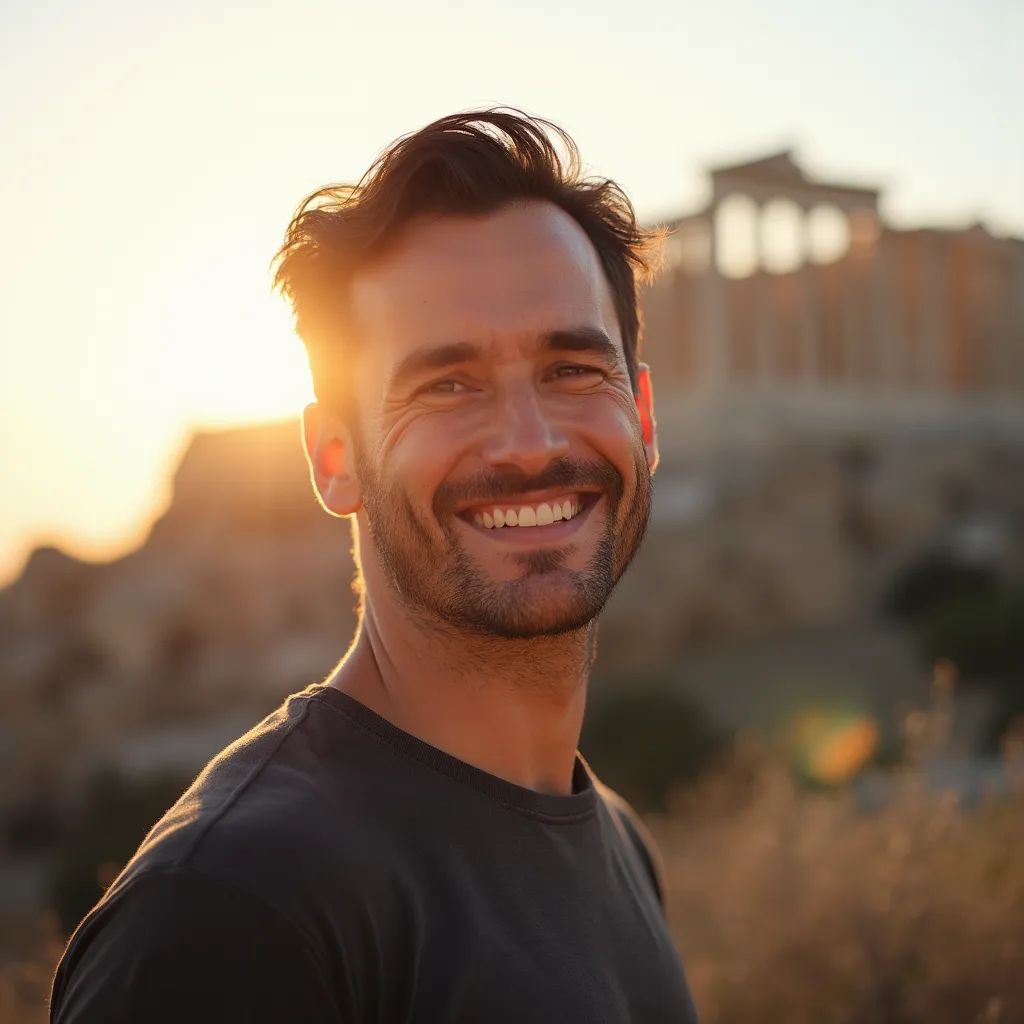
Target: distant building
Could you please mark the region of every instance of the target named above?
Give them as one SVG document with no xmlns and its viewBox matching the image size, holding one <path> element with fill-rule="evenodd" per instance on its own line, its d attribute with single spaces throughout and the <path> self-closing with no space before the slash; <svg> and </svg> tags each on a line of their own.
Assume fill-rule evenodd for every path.
<svg viewBox="0 0 1024 1024">
<path fill-rule="evenodd" d="M 926 408 L 947 410 L 979 398 L 984 408 L 1019 406 L 1024 394 L 1024 240 L 995 237 L 979 224 L 964 230 L 895 230 L 879 215 L 879 189 L 814 180 L 805 173 L 789 150 L 755 160 L 711 170 L 711 197 L 704 209 L 670 220 L 665 265 L 657 280 L 643 293 L 646 357 L 655 369 L 658 397 L 813 396 L 843 399 L 843 408 L 868 410 L 874 399 L 921 397 Z"/>
</svg>

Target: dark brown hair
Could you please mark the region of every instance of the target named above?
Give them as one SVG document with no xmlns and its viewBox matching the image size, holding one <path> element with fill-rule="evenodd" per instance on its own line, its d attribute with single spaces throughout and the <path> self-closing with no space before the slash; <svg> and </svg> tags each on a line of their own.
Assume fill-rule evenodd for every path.
<svg viewBox="0 0 1024 1024">
<path fill-rule="evenodd" d="M 631 380 L 635 384 L 642 323 L 637 298 L 637 276 L 646 281 L 653 272 L 660 233 L 640 227 L 628 197 L 613 180 L 582 177 L 578 148 L 566 132 L 550 122 L 511 108 L 494 108 L 449 115 L 395 141 L 373 163 L 357 185 L 329 185 L 309 195 L 297 209 L 274 260 L 274 284 L 293 306 L 296 331 L 306 346 L 317 400 L 343 412 L 348 409 L 345 361 L 351 336 L 347 328 L 348 282 L 357 270 L 379 254 L 407 223 L 420 214 L 484 215 L 521 199 L 549 200 L 571 215 L 583 228 L 597 251 L 612 292 Z M 565 156 L 560 155 L 555 140 L 561 142 Z"/>
</svg>

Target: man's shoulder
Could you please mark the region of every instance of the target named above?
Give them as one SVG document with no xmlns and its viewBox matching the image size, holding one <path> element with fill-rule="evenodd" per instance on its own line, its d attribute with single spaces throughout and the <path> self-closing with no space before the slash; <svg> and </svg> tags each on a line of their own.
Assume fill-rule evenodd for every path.
<svg viewBox="0 0 1024 1024">
<path fill-rule="evenodd" d="M 664 906 L 665 898 L 664 864 L 654 839 L 641 817 L 636 811 L 621 795 L 595 778 L 594 783 L 599 795 L 608 809 L 617 827 L 631 849 L 635 852 L 652 884 L 659 902 Z"/>
<path fill-rule="evenodd" d="M 53 992 L 63 1001 L 74 985 L 93 986 L 105 1000 L 111 990 L 102 977 L 106 964 L 156 965 L 184 942 L 190 953 L 171 960 L 203 986 L 220 969 L 230 974 L 243 961 L 289 988 L 295 978 L 313 991 L 344 990 L 346 982 L 335 977 L 338 944 L 358 947 L 358 924 L 371 916 L 367 908 L 387 890 L 401 846 L 391 842 L 388 827 L 397 814 L 380 815 L 383 752 L 319 700 L 314 687 L 288 698 L 280 708 L 219 753 L 151 830 L 122 872 L 77 929 L 68 946 Z M 249 950 L 225 965 L 219 947 Z M 91 1006 L 92 995 L 85 991 L 72 999 L 75 1006 Z M 263 951 L 287 950 L 268 965 Z M 198 945 L 188 935 L 202 931 Z"/>
<path fill-rule="evenodd" d="M 337 750 L 347 737 L 343 734 L 321 735 L 324 723 L 316 721 L 317 705 L 312 688 L 289 698 L 279 709 L 218 754 L 150 831 L 106 897 L 112 900 L 142 875 L 187 870 L 211 882 L 222 882 L 238 892 L 250 892 L 270 904 L 292 910 L 326 877 L 334 882 L 350 876 L 343 869 L 347 862 L 377 857 L 367 849 L 374 833 L 366 828 L 366 804 L 373 799 L 360 778 L 358 754 Z"/>
<path fill-rule="evenodd" d="M 144 860 L 147 866 L 168 866 L 188 863 L 207 837 L 254 803 L 267 806 L 284 795 L 284 789 L 299 790 L 304 789 L 301 774 L 291 772 L 286 786 L 281 786 L 282 778 L 276 770 L 282 759 L 288 760 L 287 744 L 303 724 L 309 712 L 309 695 L 305 692 L 291 696 L 276 710 L 213 757 L 191 784 L 146 835 L 133 860 Z"/>
</svg>

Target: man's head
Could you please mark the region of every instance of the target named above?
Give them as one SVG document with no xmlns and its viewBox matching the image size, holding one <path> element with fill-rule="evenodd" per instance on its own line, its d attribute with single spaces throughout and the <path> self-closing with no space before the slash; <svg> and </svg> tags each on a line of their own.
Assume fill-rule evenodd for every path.
<svg viewBox="0 0 1024 1024">
<path fill-rule="evenodd" d="M 657 461 L 648 370 L 636 360 L 640 329 L 635 272 L 648 273 L 651 238 L 639 228 L 629 202 L 613 182 L 582 180 L 574 144 L 558 128 L 515 112 L 485 111 L 447 117 L 396 143 L 378 159 L 358 186 L 323 189 L 301 205 L 278 256 L 276 282 L 294 306 L 297 330 L 307 345 L 318 403 L 306 412 L 306 441 L 315 485 L 327 510 L 357 517 L 367 598 L 386 586 L 408 613 L 491 636 L 537 636 L 580 628 L 598 613 L 642 539 L 650 508 L 650 475 Z M 569 157 L 563 161 L 547 132 L 560 137 Z"/>
</svg>

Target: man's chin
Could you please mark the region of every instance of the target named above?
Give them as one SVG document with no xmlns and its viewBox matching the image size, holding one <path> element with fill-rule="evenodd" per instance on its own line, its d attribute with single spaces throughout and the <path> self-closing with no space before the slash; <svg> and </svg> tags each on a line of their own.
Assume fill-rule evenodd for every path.
<svg viewBox="0 0 1024 1024">
<path fill-rule="evenodd" d="M 497 588 L 483 600 L 469 601 L 461 610 L 463 623 L 479 632 L 510 639 L 520 639 L 561 635 L 583 629 L 594 619 L 603 607 L 604 601 L 596 601 L 579 591 L 578 587 L 566 582 L 568 574 L 562 572 L 534 575 Z"/>
<path fill-rule="evenodd" d="M 564 617 L 544 619 L 524 616 L 514 617 L 510 616 L 501 618 L 479 619 L 466 623 L 472 631 L 482 635 L 511 640 L 561 636 L 576 632 L 587 627 L 595 616 L 583 616 L 573 619 Z"/>
</svg>

